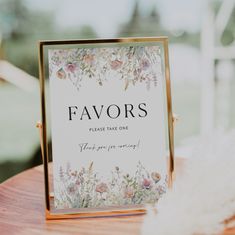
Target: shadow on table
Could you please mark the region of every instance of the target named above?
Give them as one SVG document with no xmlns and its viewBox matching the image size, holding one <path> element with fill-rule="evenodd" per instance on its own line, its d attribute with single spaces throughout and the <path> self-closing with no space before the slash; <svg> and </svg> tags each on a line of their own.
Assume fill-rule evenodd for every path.
<svg viewBox="0 0 235 235">
<path fill-rule="evenodd" d="M 41 150 L 39 147 L 28 161 L 7 161 L 0 164 L 0 183 L 1 183 L 11 177 L 23 171 L 36 166 L 42 164 Z M 51 143 L 49 143 L 49 148 L 51 145 Z"/>
<path fill-rule="evenodd" d="M 41 164 L 42 164 L 40 149 L 38 149 L 35 153 L 30 160 L 26 161 L 7 161 L 0 164 L 0 183 L 1 183 L 11 177 L 25 170 L 38 165 Z"/>
</svg>

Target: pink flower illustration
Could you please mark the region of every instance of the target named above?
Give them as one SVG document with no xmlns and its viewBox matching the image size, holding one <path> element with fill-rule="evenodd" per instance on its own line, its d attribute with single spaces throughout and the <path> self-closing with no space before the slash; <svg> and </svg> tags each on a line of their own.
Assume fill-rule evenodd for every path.
<svg viewBox="0 0 235 235">
<path fill-rule="evenodd" d="M 103 183 L 101 183 L 97 185 L 95 191 L 101 193 L 107 192 L 108 190 L 108 188 L 107 184 Z"/>
<path fill-rule="evenodd" d="M 158 191 L 160 195 L 166 193 L 166 191 L 165 187 L 164 187 L 161 185 L 159 185 L 157 189 L 157 191 Z"/>
<path fill-rule="evenodd" d="M 87 54 L 89 55 L 85 55 L 83 58 L 85 63 L 89 64 L 90 65 L 94 64 L 94 55 Z"/>
<path fill-rule="evenodd" d="M 66 74 L 64 70 L 62 69 L 64 68 L 60 68 L 56 73 L 57 77 L 60 79 L 65 79 L 66 78 Z"/>
<path fill-rule="evenodd" d="M 141 67 L 143 70 L 147 70 L 149 68 L 150 64 L 149 60 L 145 59 L 142 59 L 141 63 Z"/>
<path fill-rule="evenodd" d="M 111 68 L 111 69 L 116 70 L 120 68 L 122 66 L 123 62 L 119 60 L 114 60 L 113 62 L 112 60 L 110 64 Z"/>
<path fill-rule="evenodd" d="M 76 67 L 77 67 L 75 63 L 68 63 L 66 66 L 66 70 L 69 72 L 74 73 L 76 69 Z"/>
<path fill-rule="evenodd" d="M 130 46 L 131 47 L 117 48 L 92 48 L 94 49 L 86 48 L 57 50 L 53 50 L 50 54 L 49 62 L 50 64 L 49 68 L 50 74 L 54 74 L 54 68 L 57 76 L 59 79 L 63 79 L 67 78 L 77 88 L 78 92 L 82 86 L 82 80 L 88 77 L 95 80 L 99 86 L 104 86 L 106 81 L 108 81 L 107 76 L 110 71 L 114 71 L 120 78 L 123 82 L 125 91 L 129 87 L 138 83 L 142 83 L 149 90 L 152 84 L 157 87 L 157 81 L 156 74 L 161 74 L 161 60 L 156 60 L 156 55 L 161 59 L 161 52 L 158 46 L 149 46 L 145 47 L 139 46 L 134 47 Z M 130 66 L 125 62 L 131 60 Z M 152 69 L 157 67 L 157 72 Z M 57 67 L 61 68 L 59 71 Z"/>
<path fill-rule="evenodd" d="M 76 186 L 74 184 L 70 184 L 67 189 L 69 194 L 74 194 L 76 191 Z"/>
<path fill-rule="evenodd" d="M 159 182 L 161 178 L 160 174 L 156 172 L 152 172 L 151 175 L 152 178 L 155 183 Z"/>
<path fill-rule="evenodd" d="M 133 198 L 134 194 L 134 192 L 132 188 L 128 187 L 124 190 L 124 198 Z"/>
<path fill-rule="evenodd" d="M 72 208 L 76 206 L 76 208 L 99 207 L 115 205 L 119 205 L 122 201 L 125 205 L 150 203 L 158 201 L 166 191 L 167 179 L 161 184 L 154 184 L 162 178 L 158 172 L 148 172 L 141 162 L 138 162 L 136 170 L 134 174 L 127 173 L 122 171 L 119 166 L 115 166 L 115 171 L 111 171 L 111 177 L 106 179 L 106 181 L 99 177 L 92 162 L 87 168 L 82 167 L 80 170 L 72 170 L 69 163 L 68 163 L 65 171 L 63 167 L 59 168 L 57 179 L 60 181 L 60 186 L 57 190 L 58 195 L 55 199 L 56 207 L 61 208 Z"/>
<path fill-rule="evenodd" d="M 142 187 L 146 189 L 150 189 L 152 187 L 152 183 L 150 179 L 144 178 L 143 182 L 142 183 Z"/>
</svg>

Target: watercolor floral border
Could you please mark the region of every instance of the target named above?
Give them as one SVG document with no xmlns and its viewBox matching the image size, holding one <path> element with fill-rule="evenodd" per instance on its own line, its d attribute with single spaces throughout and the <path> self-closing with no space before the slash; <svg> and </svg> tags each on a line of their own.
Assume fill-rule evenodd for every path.
<svg viewBox="0 0 235 235">
<path fill-rule="evenodd" d="M 150 89 L 151 85 L 157 86 L 157 81 L 162 75 L 161 51 L 159 46 L 130 46 L 126 47 L 88 48 L 64 49 L 53 49 L 49 50 L 49 72 L 50 78 L 54 73 L 55 78 L 62 79 L 68 79 L 76 88 L 79 91 L 82 86 L 82 83 L 87 79 L 93 79 L 101 86 L 115 75 L 124 82 L 123 87 L 125 91 L 130 86 L 139 83 L 145 84 L 147 89 Z"/>
<path fill-rule="evenodd" d="M 167 187 L 167 178 L 161 180 L 161 175 L 156 172 L 149 173 L 142 164 L 141 162 L 138 162 L 135 173 L 132 175 L 122 172 L 120 168 L 117 165 L 113 170 L 109 179 L 103 180 L 93 168 L 93 162 L 86 170 L 83 166 L 79 171 L 71 169 L 69 163 L 66 168 L 60 167 L 58 175 L 55 181 L 55 207 L 58 209 L 81 208 L 95 208 L 113 206 L 133 205 L 144 204 L 153 204 L 157 202 L 166 191 Z"/>
</svg>

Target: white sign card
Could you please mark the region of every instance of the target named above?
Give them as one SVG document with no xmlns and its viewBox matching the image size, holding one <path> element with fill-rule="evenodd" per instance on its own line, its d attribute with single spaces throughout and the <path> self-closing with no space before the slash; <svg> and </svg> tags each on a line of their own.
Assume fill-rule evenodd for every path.
<svg viewBox="0 0 235 235">
<path fill-rule="evenodd" d="M 59 48 L 49 48 L 47 52 L 49 68 L 49 91 L 51 132 L 53 167 L 54 203 L 55 209 L 68 209 L 87 210 L 92 209 L 133 208 L 155 203 L 163 196 L 167 189 L 168 172 L 167 157 L 169 153 L 167 102 L 165 70 L 165 54 L 164 47 L 158 42 L 140 42 L 135 43 L 77 44 L 67 47 Z"/>
</svg>

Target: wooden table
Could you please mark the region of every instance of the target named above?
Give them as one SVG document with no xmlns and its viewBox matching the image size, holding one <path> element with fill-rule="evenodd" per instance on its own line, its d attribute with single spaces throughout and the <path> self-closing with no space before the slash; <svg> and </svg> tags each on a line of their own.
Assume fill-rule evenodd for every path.
<svg viewBox="0 0 235 235">
<path fill-rule="evenodd" d="M 39 234 L 54 234 L 58 235 L 67 234 L 76 234 L 89 235 L 93 234 L 100 235 L 136 235 L 141 234 L 141 227 L 144 216 L 133 216 L 125 217 L 90 219 L 73 219 L 46 221 L 44 215 L 44 198 L 43 177 L 42 166 L 39 166 L 26 171 L 12 178 L 0 185 L 0 235 L 22 234 L 26 235 Z M 235 228 L 232 230 L 226 230 L 223 235 L 230 235 L 235 234 Z"/>
</svg>

